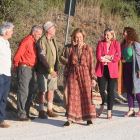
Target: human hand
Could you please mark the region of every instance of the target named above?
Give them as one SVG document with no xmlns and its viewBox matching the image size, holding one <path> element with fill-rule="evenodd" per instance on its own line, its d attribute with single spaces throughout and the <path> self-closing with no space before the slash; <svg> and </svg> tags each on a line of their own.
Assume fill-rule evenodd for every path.
<svg viewBox="0 0 140 140">
<path fill-rule="evenodd" d="M 57 73 L 53 70 L 50 74 L 51 74 L 52 78 L 58 77 Z"/>
<path fill-rule="evenodd" d="M 96 84 L 96 81 L 92 79 L 91 82 L 92 86 L 94 86 L 95 88 Z"/>
<path fill-rule="evenodd" d="M 111 61 L 105 58 L 103 61 L 103 62 L 107 63 L 111 62 Z"/>
<path fill-rule="evenodd" d="M 111 56 L 109 55 L 105 55 L 105 59 L 111 60 Z"/>
</svg>

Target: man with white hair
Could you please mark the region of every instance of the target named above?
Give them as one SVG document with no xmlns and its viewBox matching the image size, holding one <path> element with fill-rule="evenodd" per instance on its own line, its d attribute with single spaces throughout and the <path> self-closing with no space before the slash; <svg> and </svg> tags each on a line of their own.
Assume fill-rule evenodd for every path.
<svg viewBox="0 0 140 140">
<path fill-rule="evenodd" d="M 8 22 L 3 22 L 1 26 L 0 27 L 0 67 L 1 65 L 0 70 L 0 127 L 3 128 L 8 128 L 11 126 L 7 124 L 4 121 L 6 113 L 5 110 L 7 102 L 7 98 L 9 93 L 11 78 L 11 52 L 10 45 L 8 41 L 8 39 L 12 37 L 14 25 L 12 23 Z"/>
<path fill-rule="evenodd" d="M 31 30 L 30 34 L 24 38 L 21 42 L 19 46 L 19 48 L 14 57 L 14 61 L 13 61 L 15 69 L 17 70 L 17 79 L 18 83 L 17 96 L 17 111 L 18 109 L 17 120 L 20 121 L 29 121 L 35 119 L 34 117 L 30 117 L 29 115 L 30 103 L 32 95 L 34 91 L 34 67 L 37 62 L 37 53 L 35 45 L 36 41 L 41 37 L 42 33 L 42 29 L 40 26 L 36 25 L 34 25 Z"/>
<path fill-rule="evenodd" d="M 57 75 L 56 71 L 58 71 L 58 46 L 55 37 L 54 38 L 56 29 L 55 28 L 55 24 L 49 21 L 47 21 L 47 22 L 43 24 L 44 35 L 39 40 L 37 43 L 38 58 L 39 58 L 37 65 L 37 79 L 39 90 L 39 96 L 38 94 L 39 102 L 39 118 L 43 119 L 47 119 L 47 115 L 49 117 L 58 117 L 60 116 L 54 113 L 52 108 L 54 95 L 54 90 L 57 89 L 57 79 L 58 75 Z M 44 107 L 45 95 L 47 91 L 47 114 L 44 110 Z"/>
</svg>

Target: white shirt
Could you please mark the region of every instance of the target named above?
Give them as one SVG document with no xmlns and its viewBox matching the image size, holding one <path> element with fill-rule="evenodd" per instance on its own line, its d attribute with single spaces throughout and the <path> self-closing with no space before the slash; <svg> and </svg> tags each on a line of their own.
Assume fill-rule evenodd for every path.
<svg viewBox="0 0 140 140">
<path fill-rule="evenodd" d="M 11 52 L 10 45 L 8 41 L 9 40 L 4 40 L 4 39 L 1 35 L 0 38 L 0 75 L 5 74 L 3 75 L 10 76 L 11 76 Z"/>
</svg>

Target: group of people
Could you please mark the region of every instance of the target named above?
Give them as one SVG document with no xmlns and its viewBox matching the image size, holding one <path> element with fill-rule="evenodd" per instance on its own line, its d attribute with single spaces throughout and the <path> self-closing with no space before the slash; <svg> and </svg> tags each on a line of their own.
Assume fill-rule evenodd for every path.
<svg viewBox="0 0 140 140">
<path fill-rule="evenodd" d="M 105 86 L 107 81 L 107 91 L 108 95 L 107 100 L 107 119 L 112 119 L 111 111 L 113 107 L 114 95 L 114 88 L 118 78 L 118 87 L 120 94 L 127 92 L 129 110 L 125 116 L 125 117 L 129 117 L 130 115 L 136 116 L 140 117 L 140 109 L 139 107 L 139 112 L 135 115 L 134 108 L 134 94 L 135 94 L 140 108 L 140 63 L 139 61 L 140 57 L 140 46 L 136 32 L 132 27 L 125 27 L 123 33 L 123 41 L 122 45 L 116 41 L 116 37 L 114 31 L 108 27 L 104 32 L 104 40 L 98 42 L 98 45 L 96 51 L 96 55 L 97 63 L 95 69 L 94 64 L 92 49 L 89 45 L 85 44 L 86 35 L 83 29 L 77 28 L 72 32 L 71 39 L 71 44 L 67 44 L 64 48 L 62 54 L 58 57 L 58 47 L 55 35 L 56 28 L 54 23 L 47 21 L 42 27 L 35 25 L 33 26 L 29 35 L 27 36 L 20 42 L 19 47 L 13 59 L 14 68 L 14 72 L 17 73 L 17 80 L 18 84 L 17 91 L 17 121 L 28 121 L 36 119 L 30 116 L 30 108 L 31 98 L 34 91 L 34 73 L 37 72 L 37 80 L 39 91 L 38 97 L 39 103 L 39 118 L 46 119 L 49 117 L 58 117 L 60 116 L 53 111 L 53 107 L 54 90 L 57 89 L 57 79 L 58 77 L 57 72 L 59 68 L 59 60 L 65 67 L 63 84 L 64 84 L 63 98 L 66 111 L 66 115 L 68 120 L 62 127 L 67 127 L 73 125 L 73 122 L 87 121 L 87 125 L 93 125 L 92 121 L 101 115 L 104 110 L 105 94 Z M 9 129 L 10 125 L 6 124 L 4 120 L 5 118 L 5 110 L 7 102 L 7 99 L 10 87 L 11 75 L 11 53 L 9 41 L 7 40 L 12 37 L 14 25 L 9 22 L 3 22 L 0 28 L 0 62 L 1 66 L 0 71 L 0 127 Z M 96 82 L 98 82 L 100 92 L 102 99 L 102 103 L 99 110 L 96 113 L 95 105 L 92 104 L 91 99 L 91 88 L 96 86 Z M 44 109 L 44 103 L 47 98 L 47 113 Z"/>
</svg>

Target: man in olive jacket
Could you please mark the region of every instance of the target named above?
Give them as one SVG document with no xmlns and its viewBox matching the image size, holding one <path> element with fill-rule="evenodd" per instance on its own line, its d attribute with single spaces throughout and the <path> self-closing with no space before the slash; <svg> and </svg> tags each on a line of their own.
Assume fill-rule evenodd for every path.
<svg viewBox="0 0 140 140">
<path fill-rule="evenodd" d="M 71 40 L 71 44 L 69 44 L 65 45 L 65 46 L 62 53 L 59 58 L 60 62 L 64 65 L 65 65 L 65 68 L 64 75 L 67 69 L 67 66 L 69 54 L 69 51 L 73 44 L 74 46 L 75 44 L 75 42 Z M 68 89 L 67 80 L 66 78 L 66 83 L 62 83 L 64 84 L 63 97 L 64 104 L 66 111 L 65 117 L 66 115 L 67 117 L 67 113 L 68 99 Z"/>
<path fill-rule="evenodd" d="M 58 71 L 58 48 L 55 37 L 54 38 L 56 29 L 55 28 L 55 24 L 49 21 L 47 21 L 47 22 L 43 24 L 44 35 L 38 41 L 36 45 L 37 46 L 38 58 L 37 67 L 36 65 L 37 73 L 37 80 L 39 89 L 39 93 L 38 97 L 39 101 L 39 118 L 46 119 L 48 115 L 48 117 L 58 117 L 60 116 L 54 113 L 52 108 L 54 95 L 54 90 L 57 89 L 57 78 L 58 76 L 56 72 Z M 47 91 L 47 103 L 48 101 L 47 108 L 47 115 L 44 110 L 44 107 L 45 95 Z"/>
</svg>

